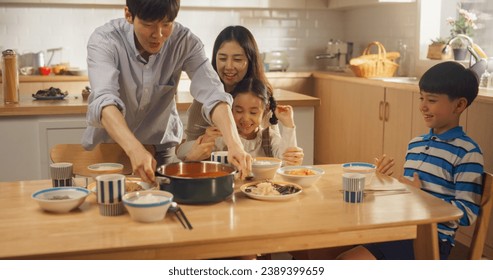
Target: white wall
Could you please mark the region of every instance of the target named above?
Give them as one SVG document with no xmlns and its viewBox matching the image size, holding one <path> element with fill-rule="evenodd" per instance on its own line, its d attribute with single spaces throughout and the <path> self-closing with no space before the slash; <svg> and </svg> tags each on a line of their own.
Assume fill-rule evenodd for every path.
<svg viewBox="0 0 493 280">
<path fill-rule="evenodd" d="M 397 39 L 404 39 L 411 45 L 414 35 L 416 20 L 415 4 L 397 4 L 353 10 L 347 12 L 339 11 L 300 9 L 302 10 L 280 9 L 216 9 L 182 8 L 176 20 L 189 28 L 202 39 L 208 56 L 210 57 L 214 39 L 223 28 L 229 25 L 243 25 L 250 29 L 256 38 L 261 51 L 288 50 L 290 64 L 289 70 L 310 70 L 315 68 L 314 55 L 324 52 L 326 44 L 330 38 L 354 41 L 356 47 L 354 55 L 358 55 L 367 43 L 375 39 L 383 41 L 390 49 L 394 49 Z M 86 68 L 86 43 L 92 31 L 109 20 L 123 15 L 123 8 L 112 6 L 95 7 L 59 5 L 52 6 L 23 4 L 21 5 L 0 5 L 0 47 L 16 49 L 19 53 L 44 51 L 50 48 L 63 47 L 62 54 L 54 57 L 53 63 L 69 61 L 72 66 Z"/>
</svg>

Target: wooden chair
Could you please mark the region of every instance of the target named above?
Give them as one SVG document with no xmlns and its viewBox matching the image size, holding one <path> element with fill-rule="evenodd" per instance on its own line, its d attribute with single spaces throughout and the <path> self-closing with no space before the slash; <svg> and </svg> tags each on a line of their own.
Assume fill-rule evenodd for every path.
<svg viewBox="0 0 493 280">
<path fill-rule="evenodd" d="M 68 162 L 73 163 L 73 171 L 75 175 L 87 177 L 91 177 L 91 174 L 87 168 L 91 164 L 107 162 L 118 163 L 123 164 L 124 166 L 122 173 L 127 175 L 132 174 L 132 168 L 130 160 L 122 148 L 117 143 L 103 143 L 97 145 L 93 150 L 89 151 L 85 150 L 80 144 L 58 144 L 52 147 L 50 151 L 50 155 L 52 162 Z M 143 145 L 153 156 L 155 152 L 154 146 L 150 145 Z"/>
<path fill-rule="evenodd" d="M 483 194 L 481 200 L 480 209 L 479 214 L 476 221 L 469 252 L 469 259 L 474 260 L 481 259 L 484 247 L 486 237 L 490 220 L 491 214 L 493 207 L 493 174 L 485 172 L 483 178 Z"/>
</svg>

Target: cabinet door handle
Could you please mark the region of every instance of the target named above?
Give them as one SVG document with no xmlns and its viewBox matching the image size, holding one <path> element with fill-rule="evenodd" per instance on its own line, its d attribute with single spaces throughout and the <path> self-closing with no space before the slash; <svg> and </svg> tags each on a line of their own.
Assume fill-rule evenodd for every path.
<svg viewBox="0 0 493 280">
<path fill-rule="evenodd" d="M 385 115 L 385 121 L 387 122 L 389 121 L 390 107 L 390 106 L 388 102 L 385 102 L 385 111 L 384 109 Z"/>
<path fill-rule="evenodd" d="M 384 108 L 384 101 L 380 101 L 379 106 L 379 120 L 382 121 L 383 119 L 383 111 L 382 111 Z"/>
</svg>

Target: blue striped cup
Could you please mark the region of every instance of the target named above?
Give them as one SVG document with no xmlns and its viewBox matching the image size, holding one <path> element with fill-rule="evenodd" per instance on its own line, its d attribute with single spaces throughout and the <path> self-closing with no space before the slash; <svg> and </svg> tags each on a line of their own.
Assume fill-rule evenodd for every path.
<svg viewBox="0 0 493 280">
<path fill-rule="evenodd" d="M 99 206 L 100 210 L 100 214 L 104 216 L 115 216 L 123 214 L 124 206 L 122 200 L 123 196 L 125 193 L 125 175 L 119 174 L 104 174 L 96 177 L 97 195 L 97 199 Z"/>
</svg>

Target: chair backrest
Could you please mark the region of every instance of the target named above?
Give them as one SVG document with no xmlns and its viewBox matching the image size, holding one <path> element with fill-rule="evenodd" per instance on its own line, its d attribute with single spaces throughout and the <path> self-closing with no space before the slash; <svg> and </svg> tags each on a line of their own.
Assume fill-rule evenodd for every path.
<svg viewBox="0 0 493 280">
<path fill-rule="evenodd" d="M 483 178 L 483 191 L 480 208 L 479 214 L 477 218 L 471 243 L 470 248 L 469 255 L 469 259 L 474 260 L 481 259 L 484 247 L 486 237 L 490 220 L 492 210 L 493 206 L 493 174 L 485 172 Z"/>
<path fill-rule="evenodd" d="M 91 177 L 91 174 L 87 168 L 91 164 L 108 162 L 113 163 L 119 163 L 124 165 L 122 173 L 127 175 L 132 173 L 132 168 L 130 160 L 122 148 L 117 143 L 103 143 L 97 145 L 94 149 L 89 151 L 84 149 L 81 144 L 58 144 L 52 147 L 50 151 L 50 155 L 52 162 L 68 162 L 73 163 L 73 171 L 75 175 Z M 150 145 L 143 145 L 153 156 L 155 152 L 154 146 Z"/>
</svg>

